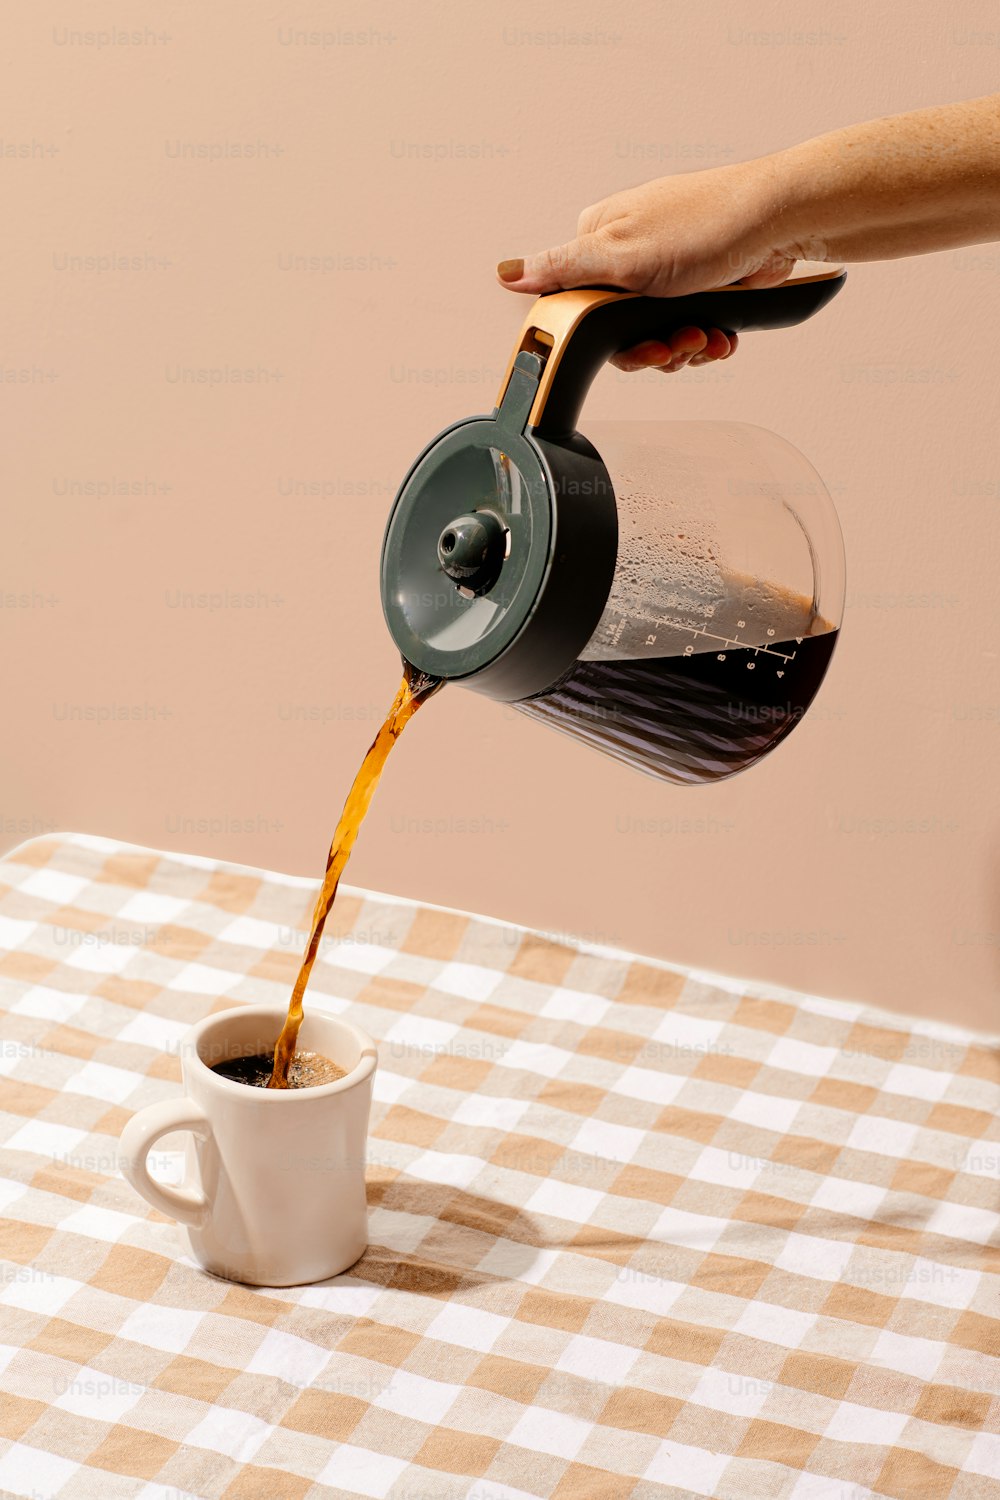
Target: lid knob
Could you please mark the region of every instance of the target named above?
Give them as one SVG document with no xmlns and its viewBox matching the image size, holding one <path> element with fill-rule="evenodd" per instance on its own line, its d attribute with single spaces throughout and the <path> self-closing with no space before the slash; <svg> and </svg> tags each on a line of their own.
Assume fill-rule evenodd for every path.
<svg viewBox="0 0 1000 1500">
<path fill-rule="evenodd" d="M 506 554 L 507 531 L 499 517 L 488 509 L 458 516 L 444 528 L 438 540 L 437 553 L 442 570 L 459 585 L 478 593 L 487 591 L 497 580 Z"/>
</svg>

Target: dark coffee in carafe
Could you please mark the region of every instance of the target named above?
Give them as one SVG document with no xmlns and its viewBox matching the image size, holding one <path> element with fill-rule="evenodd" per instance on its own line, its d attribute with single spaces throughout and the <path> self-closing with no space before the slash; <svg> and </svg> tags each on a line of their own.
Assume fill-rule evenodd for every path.
<svg viewBox="0 0 1000 1500">
<path fill-rule="evenodd" d="M 815 613 L 811 601 L 786 591 L 769 589 L 759 625 L 739 612 L 742 586 L 727 589 L 733 603 L 705 618 L 698 627 L 669 622 L 663 636 L 672 644 L 668 655 L 639 654 L 649 634 L 648 620 L 633 621 L 599 659 L 581 659 L 553 688 L 516 705 L 524 714 L 558 729 L 632 767 L 676 784 L 697 784 L 723 779 L 747 768 L 781 741 L 800 720 L 821 685 L 836 643 L 837 630 Z"/>
</svg>

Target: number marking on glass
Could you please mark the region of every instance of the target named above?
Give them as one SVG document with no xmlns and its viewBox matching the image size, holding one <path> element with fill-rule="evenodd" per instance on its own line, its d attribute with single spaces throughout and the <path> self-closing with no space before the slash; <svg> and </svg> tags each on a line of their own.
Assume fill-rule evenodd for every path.
<svg viewBox="0 0 1000 1500">
<path fill-rule="evenodd" d="M 747 649 L 747 644 L 736 637 L 731 637 L 707 631 L 704 626 L 695 626 L 685 620 L 663 616 L 662 624 L 673 630 L 685 631 L 696 639 L 701 638 L 717 641 L 726 648 L 735 647 Z M 772 649 L 767 643 L 757 647 L 750 647 L 758 654 L 774 658 L 787 664 L 794 660 L 795 653 L 782 652 Z M 683 653 L 685 656 L 693 654 L 694 646 L 686 646 Z M 656 639 L 655 635 L 646 637 L 646 645 L 654 644 Z M 773 628 L 768 630 L 767 635 L 773 638 L 775 632 Z M 746 621 L 737 621 L 738 626 L 746 626 Z M 801 644 L 802 638 L 795 637 L 797 643 Z M 718 659 L 724 659 L 721 653 Z"/>
</svg>

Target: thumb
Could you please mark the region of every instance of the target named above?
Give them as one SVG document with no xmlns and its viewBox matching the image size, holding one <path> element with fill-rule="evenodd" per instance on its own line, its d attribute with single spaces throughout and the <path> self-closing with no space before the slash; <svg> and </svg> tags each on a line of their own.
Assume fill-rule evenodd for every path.
<svg viewBox="0 0 1000 1500">
<path fill-rule="evenodd" d="M 751 272 L 742 276 L 736 284 L 750 289 L 765 289 L 779 285 L 787 279 L 795 265 L 795 258 L 776 251 L 770 254 L 761 265 Z"/>
<path fill-rule="evenodd" d="M 539 294 L 574 287 L 608 283 L 611 279 L 611 256 L 597 234 L 586 234 L 563 244 L 523 258 L 501 261 L 497 267 L 497 275 L 502 284 L 512 291 Z"/>
</svg>

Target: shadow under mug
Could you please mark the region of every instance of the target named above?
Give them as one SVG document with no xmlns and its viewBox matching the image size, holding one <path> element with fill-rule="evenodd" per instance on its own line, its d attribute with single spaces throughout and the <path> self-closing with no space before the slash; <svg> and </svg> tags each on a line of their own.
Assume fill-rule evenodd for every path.
<svg viewBox="0 0 1000 1500">
<path fill-rule="evenodd" d="M 303 1020 L 297 1046 L 322 1053 L 346 1071 L 346 1076 L 331 1083 L 297 1089 L 273 1090 L 249 1086 L 212 1072 L 213 1065 L 227 1059 L 272 1051 L 286 1015 L 285 1009 L 261 1005 L 235 1007 L 203 1018 L 186 1033 L 180 1044 L 184 1096 L 140 1109 L 125 1126 L 120 1141 L 122 1174 L 148 1202 L 183 1225 L 194 1257 L 204 1269 L 224 1278 L 253 1285 L 288 1286 L 323 1280 L 346 1270 L 367 1247 L 365 1152 L 377 1051 L 374 1041 L 357 1027 L 333 1015 L 311 1010 Z M 187 1131 L 185 1185 L 174 1188 L 150 1176 L 146 1155 L 160 1138 L 171 1131 Z"/>
</svg>

